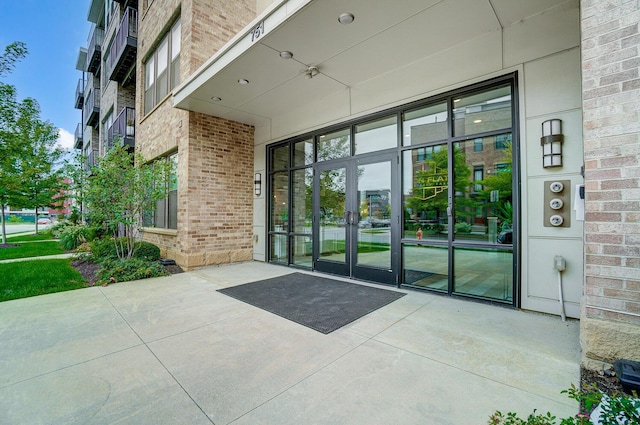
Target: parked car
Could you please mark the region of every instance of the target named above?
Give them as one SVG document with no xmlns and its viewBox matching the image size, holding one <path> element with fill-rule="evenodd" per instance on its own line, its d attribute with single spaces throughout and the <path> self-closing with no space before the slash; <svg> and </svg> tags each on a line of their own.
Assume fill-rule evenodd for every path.
<svg viewBox="0 0 640 425">
<path fill-rule="evenodd" d="M 51 224 L 51 219 L 47 218 L 39 218 L 37 221 L 38 224 L 47 225 Z"/>
</svg>

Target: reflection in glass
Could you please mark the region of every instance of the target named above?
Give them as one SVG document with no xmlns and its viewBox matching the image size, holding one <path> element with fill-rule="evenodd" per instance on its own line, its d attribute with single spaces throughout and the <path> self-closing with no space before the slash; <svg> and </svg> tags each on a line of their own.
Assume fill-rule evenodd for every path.
<svg viewBox="0 0 640 425">
<path fill-rule="evenodd" d="M 405 112 L 403 116 L 403 146 L 416 145 L 428 142 L 443 140 L 448 137 L 447 130 L 447 122 L 448 116 L 446 103 L 443 103 L 411 111 Z"/>
<path fill-rule="evenodd" d="M 403 152 L 403 196 L 404 218 L 403 238 L 422 239 L 448 239 L 448 219 L 447 215 L 448 197 L 448 154 L 446 145 L 436 145 Z"/>
<path fill-rule="evenodd" d="M 313 175 L 311 167 L 292 171 L 292 231 L 295 233 L 302 233 L 311 234 L 312 218 L 312 197 Z"/>
<path fill-rule="evenodd" d="M 303 141 L 295 143 L 293 149 L 293 167 L 308 165 L 313 163 L 313 139 Z"/>
<path fill-rule="evenodd" d="M 351 143 L 350 130 L 351 129 L 347 128 L 346 129 L 324 135 L 320 135 L 318 139 L 317 149 L 318 161 L 323 161 L 350 156 L 351 149 L 350 148 Z"/>
<path fill-rule="evenodd" d="M 281 234 L 270 234 L 271 240 L 270 261 L 273 262 L 287 264 L 288 262 L 287 251 L 287 235 Z"/>
<path fill-rule="evenodd" d="M 507 85 L 502 87 L 462 97 L 454 100 L 454 108 L 453 112 L 454 120 L 454 137 L 510 128 L 512 124 L 511 95 L 511 87 Z"/>
<path fill-rule="evenodd" d="M 454 253 L 454 293 L 471 295 L 503 301 L 513 301 L 513 253 L 508 251 L 481 249 L 455 248 Z"/>
<path fill-rule="evenodd" d="M 289 144 L 282 146 L 278 147 L 272 150 L 271 161 L 271 170 L 277 170 L 287 168 L 289 165 Z"/>
<path fill-rule="evenodd" d="M 292 239 L 293 246 L 292 249 L 292 263 L 296 265 L 311 268 L 312 266 L 312 238 L 309 234 L 309 236 L 294 236 Z"/>
<path fill-rule="evenodd" d="M 358 185 L 357 200 L 359 208 L 358 216 L 357 264 L 388 269 L 391 267 L 391 165 L 389 161 L 358 166 Z"/>
<path fill-rule="evenodd" d="M 344 215 L 345 211 L 346 189 L 346 168 L 337 168 L 335 169 L 325 170 L 320 173 L 319 180 L 320 185 L 319 202 L 320 221 L 319 224 L 319 237 L 320 255 L 323 259 L 341 262 L 346 262 L 345 247 L 346 240 L 345 233 L 345 219 Z"/>
<path fill-rule="evenodd" d="M 403 283 L 407 285 L 417 286 L 446 292 L 448 289 L 448 247 L 437 247 L 407 244 L 403 244 L 403 251 L 404 266 L 403 273 Z"/>
<path fill-rule="evenodd" d="M 454 200 L 455 222 L 454 228 L 456 241 L 465 240 L 495 244 L 512 245 L 513 216 L 512 203 L 512 162 L 511 133 L 461 142 L 456 150 L 455 185 L 455 196 Z M 483 149 L 477 150 L 479 142 Z"/>
<path fill-rule="evenodd" d="M 396 115 L 372 122 L 361 124 L 356 126 L 355 135 L 355 154 L 359 154 L 392 148 L 397 146 L 397 120 Z"/>
<path fill-rule="evenodd" d="M 271 189 L 272 197 L 270 216 L 271 218 L 271 231 L 282 232 L 288 232 L 288 199 L 289 195 L 288 180 L 288 171 L 272 173 Z"/>
</svg>

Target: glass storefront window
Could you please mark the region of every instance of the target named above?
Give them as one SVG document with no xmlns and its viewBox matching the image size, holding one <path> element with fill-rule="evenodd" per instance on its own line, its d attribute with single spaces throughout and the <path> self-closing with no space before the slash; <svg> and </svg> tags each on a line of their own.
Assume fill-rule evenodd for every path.
<svg viewBox="0 0 640 425">
<path fill-rule="evenodd" d="M 504 134 L 461 142 L 455 150 L 455 194 L 454 201 L 455 211 L 454 238 L 459 241 L 463 240 L 494 244 L 511 245 L 512 241 L 513 213 L 512 208 L 512 163 L 511 134 Z M 478 140 L 482 140 L 482 149 L 477 151 Z"/>
<path fill-rule="evenodd" d="M 414 145 L 446 139 L 448 136 L 447 131 L 447 125 L 448 115 L 446 102 L 406 112 L 403 115 L 403 138 L 402 142 L 403 146 L 407 146 Z"/>
<path fill-rule="evenodd" d="M 270 261 L 275 263 L 288 264 L 288 249 L 287 240 L 288 236 L 283 234 L 271 234 Z"/>
<path fill-rule="evenodd" d="M 454 137 L 456 137 L 510 128 L 512 125 L 512 109 L 511 88 L 509 85 L 461 97 L 454 99 L 454 107 L 453 111 L 454 121 Z"/>
<path fill-rule="evenodd" d="M 448 239 L 448 218 L 447 214 L 448 200 L 448 154 L 446 145 L 435 145 L 426 147 L 403 151 L 403 195 L 404 221 L 403 238 L 418 239 Z"/>
<path fill-rule="evenodd" d="M 271 217 L 271 231 L 280 232 L 288 232 L 288 206 L 289 200 L 288 173 L 286 170 L 281 172 L 277 172 L 272 175 L 271 188 L 272 199 L 270 215 Z"/>
<path fill-rule="evenodd" d="M 311 235 L 307 236 L 296 236 L 292 237 L 292 245 L 293 243 L 292 252 L 292 263 L 299 266 L 310 268 L 312 267 L 312 239 Z"/>
<path fill-rule="evenodd" d="M 513 297 L 513 252 L 493 249 L 456 248 L 454 252 L 454 293 L 463 294 L 503 301 L 512 301 Z"/>
<path fill-rule="evenodd" d="M 448 289 L 448 249 L 446 246 L 440 247 L 426 246 L 414 244 L 403 244 L 403 251 L 404 266 L 403 271 L 403 284 L 409 285 L 437 290 L 446 292 Z"/>
<path fill-rule="evenodd" d="M 273 149 L 271 157 L 271 161 L 270 165 L 272 170 L 279 170 L 287 168 L 289 165 L 289 145 L 285 145 Z"/>
<path fill-rule="evenodd" d="M 311 234 L 312 220 L 312 199 L 313 173 L 311 168 L 306 168 L 292 171 L 292 232 L 299 233 Z"/>
<path fill-rule="evenodd" d="M 317 149 L 318 161 L 323 161 L 351 156 L 351 144 L 350 129 L 347 128 L 333 133 L 320 135 L 318 138 Z"/>
<path fill-rule="evenodd" d="M 355 135 L 355 154 L 359 154 L 383 150 L 397 146 L 397 117 L 395 115 L 368 123 L 361 124 L 356 126 Z"/>
<path fill-rule="evenodd" d="M 314 162 L 313 140 L 312 139 L 294 143 L 293 150 L 293 165 L 294 167 L 310 165 Z"/>
</svg>

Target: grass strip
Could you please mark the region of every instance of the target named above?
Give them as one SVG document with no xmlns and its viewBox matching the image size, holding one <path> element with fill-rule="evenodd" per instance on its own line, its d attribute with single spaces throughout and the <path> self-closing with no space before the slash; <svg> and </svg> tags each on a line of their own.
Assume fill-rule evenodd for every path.
<svg viewBox="0 0 640 425">
<path fill-rule="evenodd" d="M 33 234 L 28 235 L 14 236 L 7 236 L 7 242 L 10 243 L 17 242 L 32 241 L 36 241 L 49 240 L 53 239 L 53 235 L 49 232 L 45 233 Z"/>
<path fill-rule="evenodd" d="M 22 258 L 36 257 L 41 256 L 62 254 L 65 252 L 57 241 L 47 241 L 41 242 L 35 241 L 33 242 L 25 242 L 19 243 L 17 247 L 3 248 L 0 249 L 0 260 Z M 11 243 L 15 243 L 15 241 L 11 241 Z"/>
<path fill-rule="evenodd" d="M 37 260 L 0 264 L 0 302 L 52 293 L 84 288 L 86 282 L 78 271 L 70 265 L 71 259 L 56 259 L 52 260 Z"/>
</svg>

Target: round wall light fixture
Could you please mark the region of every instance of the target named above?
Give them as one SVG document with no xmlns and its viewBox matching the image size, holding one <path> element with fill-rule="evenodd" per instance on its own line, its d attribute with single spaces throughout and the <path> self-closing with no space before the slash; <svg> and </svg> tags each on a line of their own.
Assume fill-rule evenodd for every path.
<svg viewBox="0 0 640 425">
<path fill-rule="evenodd" d="M 355 18 L 353 14 L 349 13 L 343 13 L 339 16 L 338 20 L 341 24 L 346 25 L 351 24 L 354 20 Z"/>
</svg>

